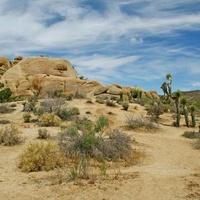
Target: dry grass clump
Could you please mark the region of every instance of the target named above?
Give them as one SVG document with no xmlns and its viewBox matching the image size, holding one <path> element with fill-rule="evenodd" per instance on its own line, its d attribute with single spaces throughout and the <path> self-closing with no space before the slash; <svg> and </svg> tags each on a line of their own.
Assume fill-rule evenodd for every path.
<svg viewBox="0 0 200 200">
<path fill-rule="evenodd" d="M 44 127 L 51 126 L 59 126 L 61 123 L 61 119 L 59 117 L 52 113 L 44 113 L 41 117 L 40 115 L 38 122 L 40 126 L 46 126 Z"/>
<path fill-rule="evenodd" d="M 17 145 L 23 143 L 25 139 L 21 136 L 21 132 L 13 125 L 8 125 L 10 126 L 6 126 L 0 129 L 0 143 L 1 145 L 10 146 Z"/>
<path fill-rule="evenodd" d="M 61 167 L 65 165 L 66 161 L 66 157 L 61 153 L 57 144 L 53 142 L 47 141 L 49 142 L 43 142 L 30 144 L 22 153 L 19 157 L 19 161 L 18 166 L 23 172 L 29 172 L 44 171 L 48 171 L 53 169 L 57 167 Z"/>
<path fill-rule="evenodd" d="M 14 111 L 15 111 L 15 109 L 10 107 L 7 103 L 1 103 L 0 106 L 0 112 L 1 114 L 10 113 Z"/>
<path fill-rule="evenodd" d="M 55 113 L 59 110 L 61 109 L 65 109 L 67 106 L 66 101 L 65 103 L 65 99 L 61 98 L 58 98 L 54 99 L 47 99 L 41 102 L 39 108 L 36 109 L 35 113 L 40 116 L 41 115 L 45 113 Z"/>
<path fill-rule="evenodd" d="M 144 128 L 151 129 L 158 129 L 158 125 L 150 120 L 141 115 L 130 115 L 132 116 L 127 116 L 126 122 L 126 126 L 130 129 L 136 129 L 144 127 Z"/>
</svg>

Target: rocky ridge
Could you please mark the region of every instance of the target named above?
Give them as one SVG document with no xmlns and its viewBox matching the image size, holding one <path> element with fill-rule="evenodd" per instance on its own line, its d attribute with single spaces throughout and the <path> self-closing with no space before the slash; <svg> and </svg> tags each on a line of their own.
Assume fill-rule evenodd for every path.
<svg viewBox="0 0 200 200">
<path fill-rule="evenodd" d="M 67 95 L 74 94 L 77 92 L 84 94 L 88 97 L 100 95 L 104 94 L 109 95 L 119 95 L 123 92 L 129 99 L 131 95 L 130 91 L 134 88 L 128 87 L 123 87 L 118 84 L 102 84 L 94 80 L 83 80 L 78 77 L 78 73 L 69 61 L 63 59 L 57 58 L 39 56 L 29 57 L 23 58 L 22 56 L 18 56 L 12 61 L 5 57 L 0 57 L 0 82 L 4 84 L 4 87 L 10 88 L 14 96 L 18 96 L 29 97 L 33 96 L 35 93 L 39 94 L 39 97 L 44 98 L 47 96 L 47 91 L 60 90 Z M 159 98 L 158 94 L 154 91 L 149 91 L 147 92 L 138 87 L 137 90 L 141 91 L 141 96 L 153 99 L 157 99 Z"/>
</svg>

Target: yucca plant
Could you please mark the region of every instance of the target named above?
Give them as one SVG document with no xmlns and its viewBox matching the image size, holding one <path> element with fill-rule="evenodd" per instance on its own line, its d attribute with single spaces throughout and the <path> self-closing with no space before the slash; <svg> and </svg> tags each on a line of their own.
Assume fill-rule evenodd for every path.
<svg viewBox="0 0 200 200">
<path fill-rule="evenodd" d="M 172 94 L 172 87 L 171 89 L 172 78 L 171 74 L 167 73 L 169 74 L 166 74 L 166 78 L 168 81 L 167 85 L 168 89 L 168 93 L 171 98 Z"/>
<path fill-rule="evenodd" d="M 180 101 L 183 106 L 183 112 L 185 119 L 186 126 L 189 127 L 189 119 L 188 114 L 189 112 L 188 111 L 187 104 L 188 102 L 186 97 L 182 97 L 181 101 Z"/>
<path fill-rule="evenodd" d="M 195 127 L 196 123 L 195 116 L 196 107 L 193 105 L 190 106 L 191 122 L 191 126 L 194 127 Z"/>
<path fill-rule="evenodd" d="M 182 91 L 178 90 L 174 93 L 174 95 L 173 99 L 175 100 L 176 112 L 176 126 L 179 127 L 180 125 L 180 117 L 181 119 L 180 112 L 180 102 L 181 92 Z"/>
</svg>

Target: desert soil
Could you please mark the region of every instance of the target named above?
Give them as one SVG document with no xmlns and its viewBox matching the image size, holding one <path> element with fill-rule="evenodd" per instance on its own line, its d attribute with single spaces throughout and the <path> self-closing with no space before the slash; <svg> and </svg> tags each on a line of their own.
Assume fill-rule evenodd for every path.
<svg viewBox="0 0 200 200">
<path fill-rule="evenodd" d="M 119 128 L 134 138 L 137 142 L 132 146 L 144 155 L 136 165 L 127 167 L 120 166 L 105 176 L 94 177 L 94 180 L 80 180 L 68 182 L 62 180 L 65 173 L 59 170 L 55 170 L 47 172 L 42 172 L 22 173 L 17 167 L 18 157 L 25 147 L 32 142 L 38 142 L 37 135 L 38 126 L 33 124 L 23 124 L 22 102 L 17 102 L 16 110 L 10 114 L 1 114 L 0 119 L 8 119 L 18 127 L 26 138 L 25 144 L 11 147 L 0 146 L 0 199 L 5 200 L 39 200 L 43 199 L 53 200 L 57 199 L 64 200 L 121 200 L 161 200 L 196 199 L 200 199 L 200 151 L 194 149 L 193 145 L 194 141 L 180 136 L 187 130 L 197 130 L 183 126 L 184 122 L 181 122 L 181 128 L 172 127 L 172 114 L 168 113 L 161 116 L 158 130 L 154 132 L 142 130 L 138 131 L 124 130 L 123 129 L 127 115 L 145 113 L 144 108 L 138 105 L 131 104 L 129 111 L 121 110 L 121 107 L 112 108 L 97 103 L 91 104 L 86 104 L 84 100 L 74 100 L 69 104 L 79 107 L 82 115 L 87 111 L 92 111 L 88 118 L 94 119 L 101 114 L 105 114 L 109 119 L 111 123 L 111 128 Z M 51 135 L 55 135 L 59 132 L 59 128 L 55 127 L 47 127 Z M 108 112 L 114 113 L 110 116 Z"/>
</svg>

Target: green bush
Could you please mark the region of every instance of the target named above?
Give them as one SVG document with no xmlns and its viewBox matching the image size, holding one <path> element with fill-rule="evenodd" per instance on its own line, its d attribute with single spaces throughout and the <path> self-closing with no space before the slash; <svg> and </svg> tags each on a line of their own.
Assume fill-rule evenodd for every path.
<svg viewBox="0 0 200 200">
<path fill-rule="evenodd" d="M 0 82 L 0 88 L 3 88 L 4 86 L 4 84 Z"/>
<path fill-rule="evenodd" d="M 78 108 L 76 107 L 72 107 L 70 108 L 66 108 L 57 110 L 55 113 L 55 114 L 61 118 L 63 120 L 70 120 L 74 117 L 72 116 L 76 116 L 80 114 L 80 112 Z"/>
<path fill-rule="evenodd" d="M 9 88 L 6 88 L 0 91 L 0 103 L 5 102 L 9 102 L 11 99 L 12 92 L 11 91 Z"/>
<path fill-rule="evenodd" d="M 106 105 L 111 107 L 115 107 L 116 105 L 114 101 L 110 100 L 106 100 Z"/>
<path fill-rule="evenodd" d="M 39 117 L 38 122 L 39 120 L 39 125 L 42 126 L 47 126 L 45 127 L 50 126 L 59 126 L 61 123 L 61 119 L 59 117 L 52 113 L 44 113 L 43 115 Z"/>
<path fill-rule="evenodd" d="M 24 142 L 24 138 L 21 136 L 21 132 L 13 125 L 9 125 L 11 126 L 7 126 L 0 129 L 0 144 L 6 146 L 11 146 L 20 144 Z"/>
<path fill-rule="evenodd" d="M 27 113 L 26 112 L 23 116 L 23 118 L 25 123 L 29 123 L 31 119 L 31 115 Z"/>
<path fill-rule="evenodd" d="M 23 172 L 31 172 L 44 171 L 48 171 L 53 169 L 57 167 L 61 167 L 65 165 L 66 160 L 65 156 L 61 153 L 57 144 L 49 141 L 50 142 L 43 142 L 30 144 L 21 154 L 19 157 L 19 161 L 18 166 Z"/>
<path fill-rule="evenodd" d="M 50 138 L 50 134 L 49 134 L 47 129 L 43 128 L 44 129 L 39 128 L 41 129 L 38 129 L 38 139 L 49 139 Z"/>
<path fill-rule="evenodd" d="M 78 158 L 78 164 L 77 173 L 87 179 L 89 175 L 89 160 L 94 159 L 98 161 L 116 161 L 120 159 L 124 159 L 130 156 L 131 150 L 132 150 L 131 145 L 132 139 L 127 135 L 119 131 L 115 130 L 107 134 L 107 136 L 98 132 L 108 125 L 108 123 L 102 115 L 97 121 L 95 126 L 81 126 L 77 124 L 73 124 L 72 126 L 68 126 L 67 128 L 62 130 L 58 135 L 58 143 L 62 151 L 69 157 L 74 158 Z"/>
<path fill-rule="evenodd" d="M 98 132 L 102 131 L 103 129 L 109 126 L 109 122 L 107 118 L 103 115 L 99 116 L 99 117 L 96 122 L 95 127 L 95 131 Z"/>
<path fill-rule="evenodd" d="M 129 107 L 129 102 L 125 101 L 121 103 L 121 104 L 123 108 L 123 109 L 127 111 Z"/>
</svg>

